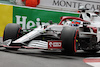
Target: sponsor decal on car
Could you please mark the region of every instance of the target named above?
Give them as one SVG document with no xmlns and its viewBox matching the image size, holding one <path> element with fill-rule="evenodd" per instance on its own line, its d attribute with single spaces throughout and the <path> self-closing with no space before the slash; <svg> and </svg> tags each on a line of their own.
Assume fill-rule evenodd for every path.
<svg viewBox="0 0 100 67">
<path fill-rule="evenodd" d="M 62 41 L 57 41 L 53 40 L 55 41 L 48 41 L 48 49 L 62 49 Z"/>
</svg>

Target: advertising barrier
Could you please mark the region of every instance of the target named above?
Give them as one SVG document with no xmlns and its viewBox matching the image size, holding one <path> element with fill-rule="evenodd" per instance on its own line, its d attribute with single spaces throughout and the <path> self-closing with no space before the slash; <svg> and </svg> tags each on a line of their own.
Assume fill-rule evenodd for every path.
<svg viewBox="0 0 100 67">
<path fill-rule="evenodd" d="M 40 0 L 40 2 L 39 6 L 41 7 L 42 6 L 46 8 L 46 7 L 50 8 L 50 7 L 55 9 L 64 10 L 76 11 L 80 6 L 84 6 L 84 7 L 89 9 L 93 11 L 94 10 L 100 10 L 100 0 Z"/>
<path fill-rule="evenodd" d="M 51 20 L 55 23 L 59 23 L 60 21 L 60 17 L 65 16 L 73 16 L 78 17 L 79 15 L 79 14 L 64 12 L 53 11 L 49 10 L 37 9 L 36 8 L 32 9 L 27 8 L 17 7 L 14 6 L 13 9 L 13 22 L 19 24 L 21 24 L 23 29 L 28 28 L 26 29 L 34 28 L 40 24 L 40 23 L 37 19 L 38 17 L 41 21 L 43 25 L 44 24 L 49 25 L 48 21 Z"/>
<path fill-rule="evenodd" d="M 60 17 L 65 16 L 72 16 L 77 17 L 80 15 L 77 13 L 65 12 L 55 11 L 43 9 L 35 8 L 24 7 L 16 6 L 6 5 L 0 4 L 0 11 L 1 9 L 0 14 L 1 12 L 0 16 L 0 20 L 1 18 L 0 23 L 0 37 L 4 36 L 3 35 L 3 33 L 5 26 L 9 23 L 16 23 L 21 25 L 22 27 L 22 29 L 27 29 L 34 28 L 39 25 L 40 25 L 40 22 L 36 19 L 40 19 L 43 25 L 44 24 L 49 25 L 48 21 L 52 20 L 53 22 L 57 24 L 58 23 L 60 22 Z"/>
<path fill-rule="evenodd" d="M 69 10 L 67 11 L 77 11 L 77 10 L 80 6 L 84 6 L 84 7 L 93 11 L 96 10 L 100 10 L 100 0 L 0 0 L 0 3 L 13 4 L 23 6 L 36 7 L 45 8 L 52 9 L 56 10 L 54 9 L 58 10 L 63 11 Z"/>
</svg>

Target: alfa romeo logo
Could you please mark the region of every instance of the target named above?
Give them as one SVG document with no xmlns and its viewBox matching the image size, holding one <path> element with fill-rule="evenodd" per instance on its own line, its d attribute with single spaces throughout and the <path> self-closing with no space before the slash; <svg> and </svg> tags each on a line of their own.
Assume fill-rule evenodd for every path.
<svg viewBox="0 0 100 67">
<path fill-rule="evenodd" d="M 51 42 L 50 42 L 49 45 L 51 48 L 53 43 Z"/>
</svg>

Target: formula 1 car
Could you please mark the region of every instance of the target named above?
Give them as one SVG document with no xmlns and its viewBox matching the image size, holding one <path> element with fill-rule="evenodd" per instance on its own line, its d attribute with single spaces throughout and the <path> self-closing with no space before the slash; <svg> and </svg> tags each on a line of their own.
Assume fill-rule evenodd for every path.
<svg viewBox="0 0 100 67">
<path fill-rule="evenodd" d="M 23 30 L 22 30 L 20 25 L 12 23 L 8 24 L 5 28 L 4 33 L 2 46 L 6 48 L 7 49 L 17 50 L 17 49 L 21 48 L 25 48 L 29 49 L 27 48 L 36 49 L 34 48 L 43 49 L 47 49 L 51 50 L 55 49 L 59 49 L 64 52 L 68 54 L 74 54 L 78 51 L 76 50 L 82 50 L 90 52 L 96 52 L 100 50 L 100 23 L 94 23 L 84 20 L 80 18 L 76 17 L 63 16 L 62 18 L 61 16 L 61 20 L 59 24 L 57 25 L 51 25 L 47 26 L 45 25 L 41 25 L 33 30 L 32 30 L 29 32 L 23 32 Z M 80 23 L 76 22 L 79 21 L 80 21 Z"/>
</svg>

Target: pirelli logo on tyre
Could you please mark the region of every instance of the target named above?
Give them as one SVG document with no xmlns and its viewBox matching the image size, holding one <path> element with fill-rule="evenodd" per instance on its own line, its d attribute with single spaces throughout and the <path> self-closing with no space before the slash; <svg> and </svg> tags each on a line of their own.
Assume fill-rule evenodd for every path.
<svg viewBox="0 0 100 67">
<path fill-rule="evenodd" d="M 55 41 L 49 40 L 48 43 L 48 49 L 62 49 L 62 41 L 57 41 L 53 40 Z"/>
</svg>

